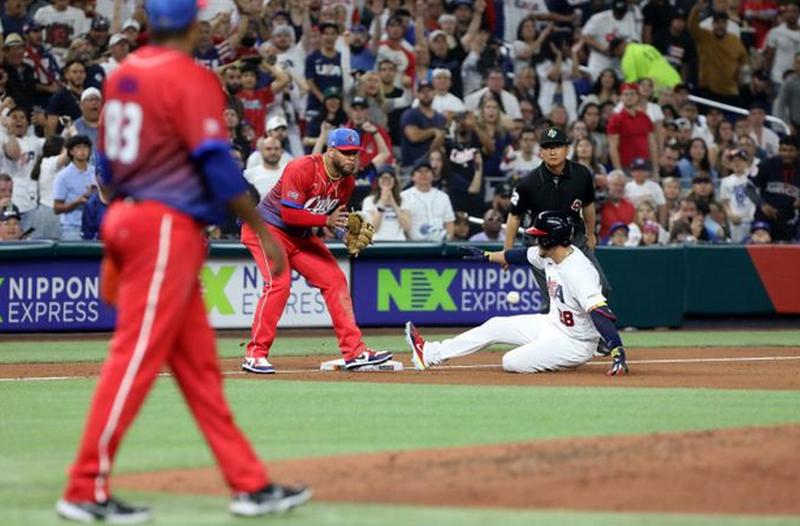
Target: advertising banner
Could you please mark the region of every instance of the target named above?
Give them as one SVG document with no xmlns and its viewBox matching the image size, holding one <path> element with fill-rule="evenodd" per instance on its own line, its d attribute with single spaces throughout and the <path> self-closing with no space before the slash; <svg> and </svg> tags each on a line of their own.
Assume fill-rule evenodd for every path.
<svg viewBox="0 0 800 526">
<path fill-rule="evenodd" d="M 357 322 L 364 326 L 397 325 L 409 320 L 419 324 L 446 325 L 469 325 L 481 323 L 492 316 L 536 313 L 540 310 L 542 297 L 530 267 L 512 267 L 506 271 L 495 265 L 440 259 L 397 262 L 389 260 L 357 260 L 354 264 L 352 289 Z M 512 304 L 506 300 L 509 291 L 517 291 L 520 295 L 519 303 Z"/>
<path fill-rule="evenodd" d="M 69 260 L 11 261 L 0 263 L 0 332 L 29 332 L 99 330 L 109 330 L 114 327 L 115 312 L 99 299 L 99 260 L 83 260 Z"/>
<path fill-rule="evenodd" d="M 0 262 L 0 333 L 27 332 L 110 330 L 114 327 L 115 311 L 99 299 L 99 260 L 66 259 L 68 260 L 14 261 Z M 250 258 L 209 260 L 200 272 L 210 321 L 214 328 L 249 328 L 263 287 L 263 281 L 255 263 Z M 321 293 L 297 273 L 293 272 L 290 296 L 279 324 L 280 327 L 318 327 L 330 325 L 330 318 Z M 349 260 L 341 259 L 339 265 L 349 279 Z"/>
<path fill-rule="evenodd" d="M 201 275 L 205 290 L 205 300 L 212 326 L 216 328 L 249 328 L 263 287 L 263 280 L 255 263 L 252 259 L 209 260 L 204 267 Z M 331 320 L 323 298 L 319 290 L 309 285 L 305 278 L 293 270 L 290 294 L 278 327 L 319 327 L 330 326 Z M 337 263 L 349 280 L 350 263 L 348 259 L 340 259 Z"/>
</svg>

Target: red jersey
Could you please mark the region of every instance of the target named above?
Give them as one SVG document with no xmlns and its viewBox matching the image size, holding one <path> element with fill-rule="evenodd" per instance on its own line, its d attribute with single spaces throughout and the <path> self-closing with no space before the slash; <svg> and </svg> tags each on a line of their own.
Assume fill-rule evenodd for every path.
<svg viewBox="0 0 800 526">
<path fill-rule="evenodd" d="M 192 156 L 212 144 L 230 143 L 222 116 L 226 103 L 221 84 L 216 75 L 195 62 L 191 57 L 171 49 L 148 45 L 130 55 L 107 79 L 104 85 L 104 108 L 98 132 L 98 156 L 108 169 L 103 171 L 104 183 L 110 185 L 116 196 L 158 201 L 206 222 L 213 221 L 219 211 Z"/>
<path fill-rule="evenodd" d="M 302 237 L 309 236 L 311 226 L 325 226 L 328 216 L 337 208 L 348 203 L 356 182 L 352 176 L 346 176 L 334 180 L 329 177 L 324 166 L 322 154 L 313 154 L 293 160 L 286 166 L 280 179 L 256 208 L 266 222 L 284 230 L 290 234 Z"/>
<path fill-rule="evenodd" d="M 635 208 L 631 202 L 626 199 L 621 198 L 619 202 L 615 203 L 610 200 L 606 200 L 600 211 L 600 238 L 604 239 L 609 236 L 611 227 L 614 223 L 621 222 L 628 224 L 634 222 L 635 216 Z"/>
<path fill-rule="evenodd" d="M 347 121 L 344 126 L 358 131 L 361 141 L 362 149 L 359 155 L 359 166 L 363 169 L 367 167 L 378 153 L 378 147 L 375 137 L 370 133 L 364 131 L 359 128 L 351 121 Z M 388 131 L 384 128 L 375 124 L 378 131 L 383 138 L 388 148 L 390 153 L 388 158 L 384 164 L 394 164 L 394 158 L 392 154 L 392 142 L 390 137 Z"/>
<path fill-rule="evenodd" d="M 619 135 L 619 148 L 620 161 L 623 168 L 627 168 L 635 158 L 650 159 L 650 154 L 648 137 L 654 130 L 652 122 L 645 113 L 637 109 L 633 116 L 624 108 L 623 110 L 612 115 L 608 122 L 606 130 L 607 134 Z"/>
<path fill-rule="evenodd" d="M 240 100 L 243 107 L 244 119 L 248 121 L 253 128 L 257 137 L 263 137 L 266 126 L 266 118 L 268 105 L 275 99 L 271 87 L 267 86 L 268 87 L 257 90 L 247 90 L 243 89 L 236 94 L 236 98 Z"/>
</svg>

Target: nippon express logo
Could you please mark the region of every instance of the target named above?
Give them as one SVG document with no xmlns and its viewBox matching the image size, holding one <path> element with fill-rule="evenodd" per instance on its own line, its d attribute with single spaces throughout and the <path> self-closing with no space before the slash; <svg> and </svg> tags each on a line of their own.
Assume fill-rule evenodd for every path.
<svg viewBox="0 0 800 526">
<path fill-rule="evenodd" d="M 406 312 L 508 312 L 516 313 L 541 311 L 542 297 L 536 283 L 532 270 L 526 267 L 513 268 L 507 271 L 496 268 L 470 266 L 466 268 L 411 268 L 397 269 L 377 268 L 377 312 L 401 311 Z M 518 291 L 521 299 L 516 305 L 508 303 L 506 297 L 510 290 Z"/>
<path fill-rule="evenodd" d="M 95 322 L 100 318 L 101 307 L 98 299 L 99 281 L 98 276 L 57 276 L 53 277 L 39 276 L 0 276 L 0 324 L 26 325 L 33 324 L 61 324 Z"/>
</svg>

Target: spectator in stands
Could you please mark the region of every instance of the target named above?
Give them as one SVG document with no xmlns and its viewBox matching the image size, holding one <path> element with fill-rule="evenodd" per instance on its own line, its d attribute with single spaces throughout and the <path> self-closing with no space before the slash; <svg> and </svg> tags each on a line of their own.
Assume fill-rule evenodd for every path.
<svg viewBox="0 0 800 526">
<path fill-rule="evenodd" d="M 416 59 L 414 47 L 405 37 L 407 28 L 404 17 L 394 13 L 387 21 L 384 36 L 380 41 L 377 50 L 377 58 L 380 60 L 388 58 L 398 65 L 398 72 L 409 79 L 412 84 L 416 79 Z"/>
<path fill-rule="evenodd" d="M 98 129 L 102 105 L 102 97 L 101 93 L 97 88 L 91 87 L 84 90 L 81 95 L 79 106 L 81 110 L 81 117 L 77 119 L 67 131 L 66 135 L 70 136 L 79 135 L 83 135 L 88 136 L 91 142 L 92 152 L 96 151 Z M 96 164 L 93 156 L 92 163 Z"/>
<path fill-rule="evenodd" d="M 130 51 L 130 44 L 124 34 L 120 33 L 116 33 L 109 38 L 109 56 L 107 60 L 101 64 L 104 70 L 106 77 L 111 74 L 128 55 Z"/>
<path fill-rule="evenodd" d="M 457 211 L 455 214 L 452 241 L 468 241 L 471 236 L 474 229 L 471 226 L 467 212 L 461 211 Z"/>
<path fill-rule="evenodd" d="M 483 146 L 483 164 L 485 173 L 495 177 L 500 176 L 500 166 L 506 152 L 513 142 L 506 126 L 507 119 L 505 119 L 498 101 L 492 92 L 487 92 L 480 102 L 478 115 L 475 128 L 475 132 Z"/>
<path fill-rule="evenodd" d="M 715 199 L 715 193 L 713 181 L 709 176 L 701 173 L 695 176 L 692 180 L 692 185 L 688 196 L 694 199 L 698 206 L 706 206 Z M 704 209 L 704 213 L 708 213 L 708 211 Z"/>
<path fill-rule="evenodd" d="M 47 109 L 47 136 L 55 133 L 61 128 L 65 128 L 80 117 L 81 113 L 79 101 L 84 89 L 84 83 L 86 79 L 86 67 L 82 61 L 74 59 L 67 62 L 62 69 L 62 79 L 64 83 L 64 87 L 53 95 L 49 102 Z"/>
<path fill-rule="evenodd" d="M 385 129 L 368 120 L 368 110 L 366 100 L 361 97 L 355 97 L 351 104 L 351 119 L 346 123 L 347 127 L 357 130 L 361 138 L 361 144 L 362 148 L 359 155 L 359 171 L 356 177 L 356 185 L 350 201 L 356 206 L 360 205 L 368 193 L 375 187 L 377 176 L 376 170 L 379 166 L 395 162 L 391 152 L 391 140 Z M 321 141 L 317 144 L 322 145 Z"/>
<path fill-rule="evenodd" d="M 89 164 L 91 153 L 91 142 L 88 137 L 78 135 L 68 139 L 65 146 L 70 160 L 69 164 L 56 175 L 53 192 L 55 213 L 61 216 L 61 240 L 73 241 L 82 239 L 82 214 L 83 208 L 93 193 L 97 191 L 97 185 L 94 166 Z"/>
<path fill-rule="evenodd" d="M 432 109 L 433 93 L 431 84 L 427 80 L 423 80 L 418 83 L 417 92 L 418 107 L 406 110 L 401 119 L 401 128 L 403 133 L 402 142 L 402 156 L 401 160 L 402 166 L 406 171 L 419 159 L 426 156 L 431 151 L 443 147 L 446 134 L 446 118 Z"/>
<path fill-rule="evenodd" d="M 659 222 L 665 227 L 669 227 L 669 219 L 673 213 L 677 211 L 680 205 L 681 190 L 680 179 L 679 177 L 666 177 L 662 179 L 661 184 L 665 199 L 665 209 L 666 213 L 665 217 L 659 218 Z"/>
<path fill-rule="evenodd" d="M 12 202 L 13 180 L 9 174 L 5 173 L 0 173 L 0 209 L 4 209 L 13 206 Z"/>
<path fill-rule="evenodd" d="M 709 98 L 735 105 L 742 105 L 739 96 L 739 81 L 741 70 L 748 62 L 748 58 L 746 50 L 738 37 L 729 33 L 727 29 L 728 17 L 727 13 L 723 11 L 714 11 L 712 16 L 713 22 L 711 31 L 701 28 L 699 23 L 701 10 L 707 5 L 707 0 L 699 0 L 690 12 L 688 23 L 690 32 L 696 43 L 699 59 L 699 86 Z"/>
<path fill-rule="evenodd" d="M 14 33 L 22 34 L 24 26 L 29 20 L 26 10 L 26 2 L 22 0 L 6 0 L 4 8 L 0 17 L 0 24 L 2 24 L 3 31 L 6 35 Z"/>
<path fill-rule="evenodd" d="M 101 192 L 95 190 L 89 197 L 81 213 L 81 236 L 83 240 L 100 240 L 100 229 L 103 219 L 108 208 L 108 204 L 103 199 Z"/>
<path fill-rule="evenodd" d="M 21 228 L 20 215 L 13 207 L 5 207 L 0 210 L 0 241 L 15 241 L 20 240 L 23 232 Z"/>
<path fill-rule="evenodd" d="M 701 176 L 708 177 L 716 182 L 718 179 L 718 173 L 711 165 L 709 158 L 708 149 L 704 140 L 700 138 L 696 138 L 691 140 L 686 156 L 679 161 L 678 166 L 681 173 L 681 182 L 683 188 L 688 188 L 695 177 Z"/>
<path fill-rule="evenodd" d="M 762 49 L 768 32 L 773 25 L 780 12 L 778 3 L 774 0 L 745 0 L 742 2 L 729 0 L 727 4 L 729 16 L 737 21 L 740 25 L 749 24 L 755 31 L 755 41 L 751 38 L 746 39 L 749 45 L 757 49 Z M 743 16 L 743 20 L 735 17 Z M 746 35 L 742 34 L 743 40 Z"/>
<path fill-rule="evenodd" d="M 724 243 L 730 241 L 730 233 L 728 227 L 728 221 L 725 209 L 720 203 L 714 200 L 710 200 L 707 204 L 701 205 L 705 212 L 704 227 L 709 236 L 709 241 L 717 243 Z"/>
<path fill-rule="evenodd" d="M 3 146 L 4 155 L 0 156 L 0 171 L 9 174 L 14 181 L 14 191 L 12 195 L 12 201 L 20 213 L 22 230 L 26 230 L 31 227 L 35 217 L 35 211 L 38 199 L 38 184 L 31 176 L 36 160 L 41 153 L 44 140 L 29 134 L 29 121 L 27 112 L 21 107 L 10 108 L 7 116 L 2 119 L 6 131 Z"/>
<path fill-rule="evenodd" d="M 376 60 L 376 55 L 369 45 L 369 36 L 367 28 L 360 24 L 355 24 L 345 35 L 346 42 L 349 48 L 350 54 L 350 71 L 370 71 L 374 69 Z"/>
<path fill-rule="evenodd" d="M 306 118 L 311 119 L 322 110 L 323 94 L 324 90 L 329 87 L 334 87 L 344 91 L 344 73 L 341 54 L 337 51 L 335 46 L 339 35 L 339 28 L 337 24 L 329 22 L 319 24 L 320 40 L 320 48 L 307 56 L 305 67 L 305 75 L 309 90 L 306 109 Z"/>
<path fill-rule="evenodd" d="M 553 23 L 548 23 L 541 31 L 537 33 L 537 21 L 536 17 L 532 15 L 528 15 L 519 22 L 516 38 L 511 45 L 512 56 L 514 61 L 514 71 L 517 76 L 524 70 L 541 51 L 545 42 L 553 31 L 554 27 Z"/>
<path fill-rule="evenodd" d="M 618 222 L 611 225 L 607 245 L 615 247 L 622 247 L 627 246 L 629 234 L 629 229 L 628 225 L 622 222 Z"/>
<path fill-rule="evenodd" d="M 728 155 L 732 164 L 732 173 L 721 180 L 719 198 L 726 211 L 729 224 L 730 238 L 735 243 L 742 243 L 748 235 L 753 221 L 756 208 L 755 204 L 747 195 L 746 190 L 748 183 L 750 161 L 747 152 L 743 149 L 732 150 Z"/>
<path fill-rule="evenodd" d="M 30 177 L 38 183 L 38 204 L 31 227 L 35 229 L 30 239 L 47 239 L 56 240 L 61 238 L 60 218 L 55 214 L 53 193 L 55 178 L 58 172 L 70 162 L 64 145 L 66 141 L 61 135 L 54 135 L 47 138 L 44 143 L 41 156 L 38 158 Z"/>
<path fill-rule="evenodd" d="M 593 79 L 597 79 L 604 69 L 615 67 L 613 54 L 609 44 L 615 38 L 627 40 L 639 40 L 641 36 L 641 27 L 637 22 L 635 12 L 629 8 L 627 0 L 613 0 L 611 9 L 594 13 L 582 28 L 581 34 L 590 49 L 588 68 Z"/>
<path fill-rule="evenodd" d="M 525 128 L 521 133 L 517 149 L 511 149 L 500 166 L 500 170 L 505 173 L 516 174 L 520 176 L 526 175 L 532 170 L 541 164 L 542 161 L 538 154 L 538 145 L 536 139 L 536 131 L 532 128 Z"/>
<path fill-rule="evenodd" d="M 770 79 L 775 86 L 783 85 L 785 72 L 794 68 L 795 57 L 800 51 L 800 27 L 797 20 L 800 16 L 800 8 L 795 0 L 784 5 L 782 16 L 783 22 L 769 30 L 763 52 L 767 68 L 770 73 Z"/>
<path fill-rule="evenodd" d="M 43 27 L 32 20 L 24 25 L 22 34 L 26 44 L 24 62 L 33 68 L 36 85 L 34 104 L 45 107 L 53 94 L 59 89 L 58 80 L 60 74 L 58 60 L 43 43 Z"/>
<path fill-rule="evenodd" d="M 538 104 L 543 114 L 548 114 L 557 106 L 565 106 L 570 120 L 575 120 L 577 116 L 578 101 L 573 81 L 581 77 L 580 64 L 578 56 L 578 46 L 560 48 L 553 40 L 549 40 L 544 51 L 538 56 L 536 69 L 539 83 L 539 91 Z"/>
<path fill-rule="evenodd" d="M 486 94 L 489 92 L 498 103 L 501 111 L 511 119 L 521 119 L 522 115 L 520 110 L 519 103 L 515 95 L 504 89 L 505 83 L 505 75 L 501 69 L 494 67 L 488 69 L 484 78 L 485 87 L 469 94 L 464 99 L 464 104 L 468 110 L 477 110 L 484 99 Z"/>
<path fill-rule="evenodd" d="M 439 242 L 445 239 L 453 239 L 455 215 L 449 197 L 443 192 L 432 187 L 432 173 L 430 163 L 426 156 L 417 160 L 413 168 L 412 176 L 413 186 L 405 190 L 401 194 L 402 201 L 411 214 L 411 228 L 408 234 L 409 239 L 415 241 L 430 241 Z"/>
<path fill-rule="evenodd" d="M 431 164 L 431 168 L 433 176 L 433 180 L 432 187 L 441 190 L 448 194 L 449 167 L 449 163 L 446 162 L 446 158 L 444 153 L 441 149 L 437 149 L 430 152 L 428 157 Z"/>
<path fill-rule="evenodd" d="M 661 151 L 658 175 L 660 179 L 670 177 L 681 179 L 681 174 L 678 166 L 681 155 L 681 150 L 677 145 L 671 144 L 667 144 Z"/>
<path fill-rule="evenodd" d="M 794 55 L 793 69 L 787 73 L 785 81 L 782 85 L 775 103 L 775 115 L 780 118 L 786 121 L 790 124 L 795 135 L 800 133 L 800 51 Z"/>
<path fill-rule="evenodd" d="M 390 165 L 382 165 L 377 170 L 377 184 L 368 196 L 363 199 L 362 210 L 369 215 L 375 229 L 374 241 L 404 241 L 408 238 L 412 225 L 411 211 L 402 206 L 403 200 L 400 191 L 400 185 L 394 167 Z"/>
<path fill-rule="evenodd" d="M 661 226 L 656 223 L 650 221 L 645 223 L 641 230 L 642 230 L 641 240 L 639 246 L 653 246 L 662 244 L 659 240 L 659 233 L 663 230 Z"/>
<path fill-rule="evenodd" d="M 745 239 L 745 244 L 772 244 L 771 229 L 769 222 L 757 221 L 752 224 L 749 238 Z"/>
<path fill-rule="evenodd" d="M 643 79 L 650 79 L 659 91 L 664 88 L 671 88 L 681 82 L 680 74 L 669 63 L 656 48 L 648 44 L 629 42 L 620 38 L 615 38 L 609 44 L 609 51 L 612 56 L 619 59 L 623 76 L 625 82 L 639 82 Z"/>
<path fill-rule="evenodd" d="M 750 136 L 755 142 L 757 146 L 766 152 L 767 156 L 772 156 L 778 154 L 779 144 L 779 138 L 776 133 L 764 125 L 766 118 L 766 112 L 763 106 L 756 104 L 750 106 L 749 114 Z"/>
<path fill-rule="evenodd" d="M 640 158 L 636 158 L 629 167 L 632 180 L 627 183 L 625 187 L 625 198 L 637 206 L 643 201 L 648 200 L 656 205 L 658 217 L 664 217 L 664 207 L 666 203 L 663 192 L 659 184 L 651 180 L 652 167 L 646 159 Z"/>
<path fill-rule="evenodd" d="M 643 237 L 644 228 L 646 224 L 654 224 L 658 226 L 657 238 L 657 242 L 661 244 L 666 244 L 669 239 L 669 233 L 658 223 L 657 210 L 656 206 L 651 200 L 645 200 L 637 204 L 633 222 L 628 223 L 629 232 L 627 244 L 630 246 L 639 246 Z"/>
<path fill-rule="evenodd" d="M 488 209 L 483 215 L 482 231 L 473 235 L 469 239 L 470 242 L 498 242 L 502 243 L 505 237 L 505 234 L 503 226 L 503 216 L 498 212 L 492 209 Z"/>
<path fill-rule="evenodd" d="M 5 94 L 13 100 L 13 104 L 23 108 L 29 115 L 36 100 L 37 88 L 36 75 L 33 67 L 25 62 L 25 42 L 16 32 L 6 36 L 3 48 L 4 53 L 2 70 L 5 78 Z"/>
<path fill-rule="evenodd" d="M 572 155 L 571 160 L 579 163 L 587 167 L 591 172 L 595 180 L 596 186 L 604 186 L 599 183 L 606 174 L 606 168 L 599 162 L 595 153 L 595 147 L 590 138 L 584 137 L 575 142 Z M 575 121 L 580 123 L 582 121 Z"/>
<path fill-rule="evenodd" d="M 344 110 L 341 91 L 336 87 L 327 87 L 323 94 L 323 108 L 310 122 L 307 126 L 303 140 L 304 145 L 309 152 L 316 142 L 321 132 L 322 124 L 326 122 L 333 128 L 341 126 L 347 121 L 347 115 Z"/>
<path fill-rule="evenodd" d="M 616 223 L 621 222 L 626 225 L 633 222 L 635 217 L 635 206 L 629 200 L 624 197 L 627 178 L 622 170 L 615 170 L 610 173 L 607 178 L 608 192 L 607 198 L 600 210 L 600 237 L 602 241 L 607 240 L 610 235 L 611 226 Z"/>
<path fill-rule="evenodd" d="M 258 165 L 249 168 L 244 171 L 244 176 L 247 181 L 254 186 L 258 193 L 260 199 L 264 198 L 280 178 L 286 165 L 282 161 L 283 147 L 278 139 L 271 137 L 267 137 L 261 143 L 259 150 L 261 156 L 262 162 Z"/>
<path fill-rule="evenodd" d="M 267 121 L 267 136 L 258 140 L 257 145 L 257 149 L 251 153 L 247 160 L 246 165 L 247 168 L 256 166 L 262 162 L 261 153 L 257 150 L 261 142 L 266 137 L 272 137 L 278 140 L 281 144 L 283 148 L 283 153 L 281 157 L 281 164 L 287 164 L 294 156 L 288 150 L 290 143 L 288 139 L 288 124 L 285 118 L 278 115 L 270 117 Z"/>
<path fill-rule="evenodd" d="M 654 125 L 649 117 L 638 108 L 638 85 L 625 83 L 619 88 L 624 108 L 620 112 L 613 114 L 608 123 L 607 129 L 611 162 L 615 169 L 621 169 L 629 164 L 636 158 L 650 159 L 653 167 L 658 168 L 658 148 Z"/>
<path fill-rule="evenodd" d="M 397 66 L 391 59 L 383 59 L 378 61 L 378 76 L 380 80 L 380 91 L 384 102 L 383 109 L 387 116 L 388 128 L 393 145 L 397 146 L 401 145 L 403 134 L 400 122 L 404 111 L 411 105 L 413 98 L 410 89 L 406 89 L 396 84 L 397 74 Z"/>
<path fill-rule="evenodd" d="M 484 176 L 484 166 L 481 141 L 476 134 L 475 118 L 472 113 L 462 113 L 456 121 L 454 136 L 445 140 L 445 157 L 448 163 L 448 179 L 447 192 L 455 210 L 465 211 L 470 215 L 477 217 L 481 216 L 486 208 L 484 200 L 485 189 Z"/>
<path fill-rule="evenodd" d="M 259 66 L 267 71 L 272 79 L 271 83 L 263 88 L 257 88 L 258 77 L 259 73 L 257 62 L 251 62 L 241 68 L 241 88 L 236 95 L 243 107 L 243 118 L 251 124 L 257 136 L 262 136 L 265 130 L 268 108 L 275 99 L 276 95 L 282 91 L 289 83 L 289 77 L 282 69 L 277 67 L 274 54 L 267 59 L 261 60 Z"/>
<path fill-rule="evenodd" d="M 687 83 L 692 81 L 697 61 L 697 51 L 693 40 L 687 29 L 687 14 L 684 8 L 680 6 L 669 6 L 669 14 L 659 20 L 659 27 L 663 27 L 663 20 L 670 20 L 668 30 L 657 33 L 652 43 L 672 66 L 681 76 L 683 82 Z"/>
<path fill-rule="evenodd" d="M 592 89 L 592 93 L 586 100 L 597 104 L 598 106 L 610 101 L 615 104 L 619 101 L 619 90 L 621 83 L 616 71 L 612 68 L 607 68 L 602 70 L 594 82 Z"/>
<path fill-rule="evenodd" d="M 513 193 L 514 185 L 521 177 L 512 177 L 509 182 L 505 182 L 495 187 L 491 205 L 492 209 L 500 213 L 503 218 L 503 222 L 505 223 L 512 206 L 511 199 Z"/>
<path fill-rule="evenodd" d="M 724 152 L 736 148 L 735 138 L 733 126 L 728 120 L 724 120 L 718 124 L 715 134 L 713 148 L 716 151 L 717 165 L 713 167 L 719 172 L 719 167 L 721 162 L 724 158 Z"/>
<path fill-rule="evenodd" d="M 769 223 L 773 241 L 786 242 L 794 240 L 797 236 L 797 217 L 800 206 L 800 165 L 798 161 L 798 149 L 795 136 L 781 137 L 779 155 L 771 157 L 760 163 L 757 175 L 751 179 L 753 184 L 748 186 L 747 191 L 750 198 L 757 206 L 754 220 Z"/>
<path fill-rule="evenodd" d="M 88 32 L 90 28 L 89 21 L 82 10 L 69 5 L 69 0 L 53 0 L 51 5 L 44 6 L 38 9 L 33 16 L 34 21 L 46 28 L 46 42 L 62 54 L 68 47 L 72 39 L 77 36 Z"/>
<path fill-rule="evenodd" d="M 450 92 L 452 85 L 452 74 L 450 70 L 441 68 L 433 69 L 432 76 L 432 82 L 434 90 L 434 97 L 432 106 L 435 111 L 445 116 L 448 123 L 452 122 L 456 115 L 465 111 L 465 106 L 462 100 Z"/>
</svg>

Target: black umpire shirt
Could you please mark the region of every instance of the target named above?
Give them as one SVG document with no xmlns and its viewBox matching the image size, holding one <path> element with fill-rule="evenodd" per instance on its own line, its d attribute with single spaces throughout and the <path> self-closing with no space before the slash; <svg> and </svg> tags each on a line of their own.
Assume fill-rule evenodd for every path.
<svg viewBox="0 0 800 526">
<path fill-rule="evenodd" d="M 591 172 L 584 166 L 568 159 L 561 175 L 555 175 L 543 163 L 520 181 L 513 193 L 511 199 L 512 206 L 511 213 L 522 218 L 529 212 L 534 219 L 541 211 L 556 210 L 568 212 L 574 220 L 575 226 L 574 244 L 580 247 L 585 244 L 585 225 L 581 215 L 582 208 L 595 202 L 595 190 Z"/>
</svg>

